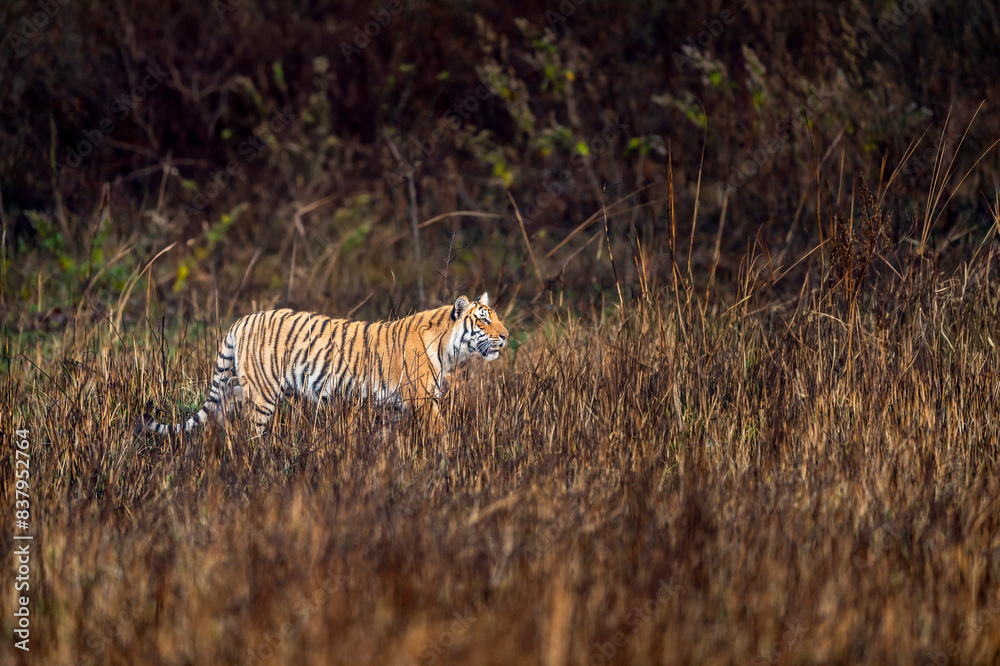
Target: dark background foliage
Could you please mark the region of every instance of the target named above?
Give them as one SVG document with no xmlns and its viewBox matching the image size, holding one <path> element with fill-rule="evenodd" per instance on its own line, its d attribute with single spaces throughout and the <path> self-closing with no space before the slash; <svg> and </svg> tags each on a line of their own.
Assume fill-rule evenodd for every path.
<svg viewBox="0 0 1000 666">
<path fill-rule="evenodd" d="M 345 260 L 319 291 L 295 292 L 293 275 L 248 274 L 242 294 L 309 301 L 334 290 L 350 303 L 387 280 L 388 263 L 354 281 L 371 251 L 408 230 L 408 172 L 412 166 L 418 219 L 465 209 L 505 214 L 504 222 L 454 217 L 423 234 L 426 280 L 453 256 L 441 248 L 485 242 L 502 246 L 501 235 L 518 235 L 507 193 L 518 203 L 537 254 L 545 254 L 602 204 L 648 185 L 634 200 L 654 203 L 615 223 L 656 250 L 655 235 L 669 214 L 662 204 L 671 163 L 675 201 L 690 211 L 698 200 L 695 258 L 709 244 L 724 207 L 728 223 L 718 274 L 730 277 L 749 243 L 760 240 L 775 252 L 814 246 L 837 207 L 848 206 L 859 176 L 865 176 L 899 226 L 922 214 L 940 143 L 947 164 L 971 118 L 985 101 L 954 163 L 963 176 L 996 138 L 999 17 L 994 3 L 924 1 L 767 3 L 744 0 L 695 4 L 660 2 L 507 3 L 501 8 L 465 2 L 336 3 L 220 2 L 111 3 L 18 1 L 0 10 L 9 30 L 0 68 L 0 175 L 8 240 L 14 254 L 48 243 L 74 264 L 89 253 L 96 219 L 105 216 L 103 237 L 130 243 L 145 260 L 172 241 L 189 242 L 219 226 L 216 241 L 176 249 L 158 265 L 163 280 L 184 264 L 194 283 L 208 284 L 214 267 L 234 266 L 214 284 L 232 292 L 254 251 L 288 264 L 299 236 L 288 231 L 297 210 L 330 196 L 301 226 L 310 262 L 312 249 L 343 240 L 365 261 Z M 992 152 L 956 191 L 957 178 L 946 186 L 954 199 L 934 233 L 983 224 L 988 197 L 998 185 L 997 153 Z M 510 254 L 492 260 L 501 282 L 514 280 L 529 270 L 524 246 L 511 243 Z M 282 109 L 294 118 L 251 152 L 245 146 Z M 212 180 L 233 160 L 241 170 L 218 194 Z M 411 266 L 394 270 L 407 299 L 416 283 Z M 560 276 L 579 290 L 595 276 L 587 270 Z M 413 252 L 407 240 L 391 242 L 397 262 Z M 148 71 L 161 72 L 151 90 L 141 88 Z M 106 118 L 116 128 L 107 134 L 95 131 Z M 229 226 L 219 221 L 236 209 L 240 218 Z M 183 289 L 162 298 L 184 298 Z"/>
</svg>

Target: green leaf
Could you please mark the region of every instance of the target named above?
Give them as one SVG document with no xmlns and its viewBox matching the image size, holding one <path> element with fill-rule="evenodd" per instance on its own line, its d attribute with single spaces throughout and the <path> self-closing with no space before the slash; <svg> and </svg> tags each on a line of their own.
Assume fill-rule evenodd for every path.
<svg viewBox="0 0 1000 666">
<path fill-rule="evenodd" d="M 509 189 L 513 182 L 513 172 L 502 162 L 496 162 L 493 167 L 493 172 L 494 176 L 499 177 L 503 181 L 504 187 Z"/>
<path fill-rule="evenodd" d="M 172 289 L 175 293 L 184 290 L 186 287 L 187 280 L 190 274 L 190 269 L 186 262 L 182 262 L 178 268 L 177 276 Z"/>
<path fill-rule="evenodd" d="M 275 62 L 272 66 L 275 82 L 279 89 L 283 93 L 287 93 L 287 87 L 284 75 L 283 68 L 281 61 L 280 60 Z"/>
<path fill-rule="evenodd" d="M 371 226 L 369 222 L 364 222 L 364 223 L 353 229 L 344 241 L 343 248 L 344 251 L 350 251 L 360 246 L 365 240 L 371 230 Z"/>
</svg>

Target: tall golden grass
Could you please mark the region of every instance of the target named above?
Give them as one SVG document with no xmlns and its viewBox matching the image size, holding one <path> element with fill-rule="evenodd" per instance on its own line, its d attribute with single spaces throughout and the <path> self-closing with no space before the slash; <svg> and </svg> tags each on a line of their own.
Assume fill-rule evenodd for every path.
<svg viewBox="0 0 1000 666">
<path fill-rule="evenodd" d="M 470 362 L 458 373 L 444 406 L 452 447 L 426 438 L 406 421 L 390 425 L 368 410 L 316 409 L 294 400 L 283 407 L 271 436 L 259 440 L 241 419 L 179 439 L 135 438 L 130 426 L 149 401 L 179 418 L 203 400 L 218 332 L 213 326 L 129 323 L 84 301 L 61 333 L 45 341 L 7 332 L 9 372 L 2 377 L 4 448 L 2 506 L 13 507 L 11 431 L 30 427 L 33 544 L 31 653 L 13 649 L 12 541 L 2 540 L 3 661 L 31 664 L 514 664 L 714 663 L 989 664 L 1000 661 L 1000 376 L 996 224 L 975 243 L 897 233 L 863 184 L 853 211 L 834 217 L 824 245 L 778 268 L 764 249 L 751 248 L 728 298 L 696 288 L 679 267 L 658 283 L 640 279 L 627 303 L 581 305 L 552 293 L 511 298 L 497 308 L 520 343 L 492 364 Z M 650 249 L 612 254 L 640 275 L 656 258 Z M 668 261 L 685 254 L 670 239 Z"/>
</svg>

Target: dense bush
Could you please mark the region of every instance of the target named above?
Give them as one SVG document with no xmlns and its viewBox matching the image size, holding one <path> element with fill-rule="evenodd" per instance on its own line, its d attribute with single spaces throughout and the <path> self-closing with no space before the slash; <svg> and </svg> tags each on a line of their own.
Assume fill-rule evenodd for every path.
<svg viewBox="0 0 1000 666">
<path fill-rule="evenodd" d="M 0 68 L 0 177 L 10 253 L 48 247 L 49 256 L 18 260 L 25 271 L 11 275 L 12 289 L 28 293 L 44 258 L 75 265 L 90 258 L 95 230 L 102 230 L 106 256 L 130 245 L 136 266 L 173 241 L 186 242 L 163 258 L 156 274 L 168 302 L 193 282 L 271 300 L 308 300 L 335 291 L 352 304 L 376 285 L 406 284 L 399 297 L 415 296 L 416 270 L 429 282 L 460 246 L 489 244 L 509 251 L 490 259 L 503 282 L 531 272 L 525 246 L 502 241 L 520 236 L 506 193 L 518 204 L 536 252 L 547 252 L 602 204 L 638 190 L 633 201 L 651 205 L 612 220 L 613 226 L 650 246 L 669 215 L 663 205 L 670 168 L 676 200 L 696 208 L 708 246 L 722 211 L 728 219 L 719 277 L 732 278 L 747 244 L 758 240 L 775 247 L 811 247 L 831 228 L 833 209 L 848 204 L 857 176 L 865 175 L 900 224 L 922 213 L 940 145 L 946 165 L 980 103 L 989 99 L 958 153 L 954 170 L 963 176 L 996 138 L 996 79 L 1000 18 L 994 4 L 937 2 L 776 4 L 737 0 L 699 4 L 581 2 L 570 0 L 548 6 L 514 2 L 499 10 L 466 2 L 288 3 L 237 0 L 135 4 L 17 0 L 0 9 L 8 34 Z M 934 232 L 981 223 L 988 195 L 998 186 L 997 153 L 990 153 L 959 189 L 955 177 L 946 193 L 956 198 Z M 501 221 L 451 217 L 422 233 L 424 264 L 411 264 L 409 173 L 420 221 L 465 208 L 505 215 Z M 323 288 L 297 292 L 312 271 L 328 272 Z M 580 290 L 593 277 L 564 270 L 559 279 Z M 258 249 L 262 258 L 256 273 L 243 274 Z M 465 264 L 479 258 L 465 255 L 454 267 L 462 278 Z M 338 268 L 318 265 L 343 252 Z"/>
</svg>

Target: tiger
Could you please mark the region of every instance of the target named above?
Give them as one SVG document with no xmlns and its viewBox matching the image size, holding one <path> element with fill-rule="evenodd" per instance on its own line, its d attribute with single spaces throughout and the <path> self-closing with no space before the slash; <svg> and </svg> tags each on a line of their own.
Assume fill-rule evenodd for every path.
<svg viewBox="0 0 1000 666">
<path fill-rule="evenodd" d="M 498 358 L 510 334 L 490 305 L 488 293 L 484 293 L 475 302 L 463 295 L 453 303 L 392 321 L 370 322 L 331 318 L 321 314 L 283 309 L 258 312 L 241 317 L 230 327 L 218 350 L 208 398 L 200 410 L 183 423 L 163 424 L 144 413 L 140 429 L 160 435 L 189 433 L 212 417 L 220 420 L 230 404 L 229 394 L 249 407 L 258 434 L 264 435 L 282 397 L 296 395 L 318 403 L 336 397 L 346 400 L 366 399 L 410 413 L 429 424 L 435 436 L 444 434 L 444 424 L 438 403 L 444 389 L 447 375 L 463 360 L 477 356 L 489 362 Z"/>
</svg>

